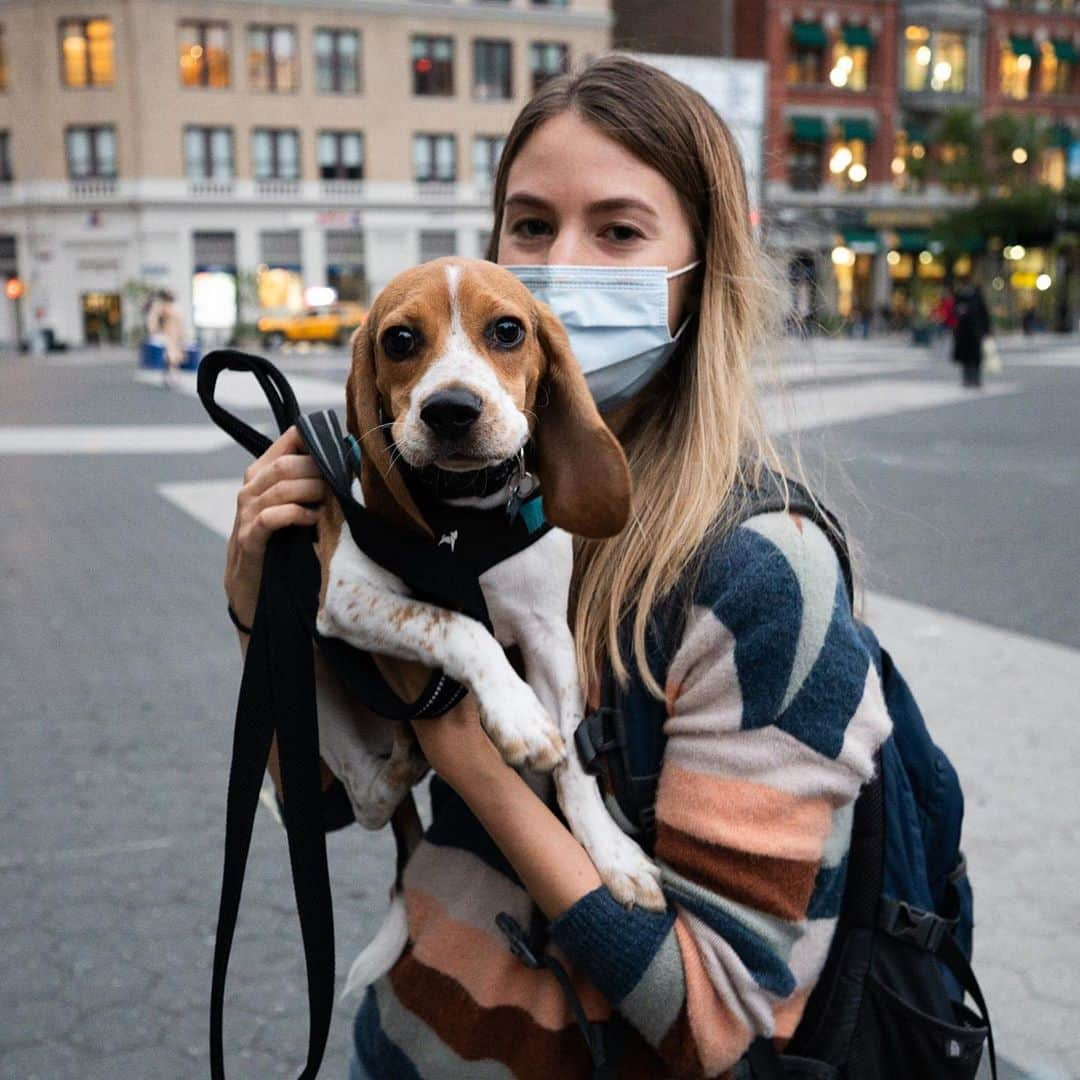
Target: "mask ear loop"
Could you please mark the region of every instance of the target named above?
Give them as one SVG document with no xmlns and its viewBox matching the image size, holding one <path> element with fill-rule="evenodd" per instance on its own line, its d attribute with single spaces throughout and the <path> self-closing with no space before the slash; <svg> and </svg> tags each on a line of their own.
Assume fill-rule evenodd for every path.
<svg viewBox="0 0 1080 1080">
<path fill-rule="evenodd" d="M 666 273 L 666 280 L 671 280 L 688 272 L 701 264 L 701 259 L 697 259 L 679 269 Z"/>
</svg>

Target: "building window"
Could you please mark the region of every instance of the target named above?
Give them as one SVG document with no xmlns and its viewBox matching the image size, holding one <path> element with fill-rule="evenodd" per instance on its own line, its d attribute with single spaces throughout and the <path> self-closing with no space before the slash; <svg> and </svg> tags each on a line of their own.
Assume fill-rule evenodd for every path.
<svg viewBox="0 0 1080 1080">
<path fill-rule="evenodd" d="M 822 169 L 822 144 L 818 142 L 807 142 L 793 141 L 788 160 L 788 178 L 791 189 L 795 191 L 812 192 L 820 189 Z"/>
<path fill-rule="evenodd" d="M 569 7 L 569 0 L 531 0 L 533 6 L 558 7 Z"/>
<path fill-rule="evenodd" d="M 80 126 L 67 128 L 66 135 L 68 174 L 71 180 L 94 179 L 114 179 L 117 175 L 117 150 L 115 129 L 111 126 Z"/>
<path fill-rule="evenodd" d="M 1043 42 L 1040 48 L 1039 73 L 1039 90 L 1042 95 L 1063 95 L 1071 93 L 1077 57 L 1075 48 L 1071 40 L 1058 40 Z"/>
<path fill-rule="evenodd" d="M 255 129 L 252 138 L 253 173 L 256 180 L 297 180 L 300 176 L 299 136 L 297 131 L 292 129 Z"/>
<path fill-rule="evenodd" d="M 436 182 L 453 182 L 457 180 L 456 157 L 456 137 L 451 134 L 419 134 L 413 136 L 413 164 L 414 180 L 421 183 Z"/>
<path fill-rule="evenodd" d="M 1036 47 L 1032 39 L 1013 37 L 1002 47 L 1000 63 L 1000 89 L 1003 94 L 1015 100 L 1025 100 L 1030 96 Z"/>
<path fill-rule="evenodd" d="M 212 127 L 190 126 L 185 128 L 184 139 L 185 174 L 189 180 L 198 181 L 206 180 L 231 181 L 234 177 L 233 130 L 228 127 Z"/>
<path fill-rule="evenodd" d="M 852 191 L 865 190 L 868 173 L 867 165 L 868 157 L 868 141 L 857 138 L 842 138 L 833 143 L 828 165 L 831 183 L 837 189 Z"/>
<path fill-rule="evenodd" d="M 845 27 L 839 40 L 833 46 L 832 59 L 833 65 L 829 75 L 830 84 L 839 89 L 844 89 L 854 92 L 865 92 L 868 87 L 869 62 L 873 41 L 866 27 Z"/>
<path fill-rule="evenodd" d="M 226 24 L 205 22 L 181 22 L 179 30 L 179 70 L 181 85 L 187 87 L 227 88 L 230 84 L 229 29 Z"/>
<path fill-rule="evenodd" d="M 356 93 L 360 91 L 360 36 L 357 31 L 321 29 L 315 32 L 316 86 L 320 93 Z"/>
<path fill-rule="evenodd" d="M 533 42 L 530 46 L 530 65 L 532 88 L 534 93 L 549 79 L 565 73 L 569 67 L 569 50 L 567 44 L 550 42 Z"/>
<path fill-rule="evenodd" d="M 112 87 L 115 80 L 115 61 L 113 27 L 110 19 L 98 18 L 94 19 L 65 19 L 60 23 L 62 69 L 64 85 L 75 88 L 96 87 Z"/>
<path fill-rule="evenodd" d="M 298 89 L 299 77 L 295 30 L 292 26 L 270 25 L 253 25 L 248 28 L 248 69 L 250 86 L 252 90 L 285 93 Z"/>
<path fill-rule="evenodd" d="M 489 184 L 494 182 L 498 165 L 505 143 L 505 137 L 497 136 L 476 136 L 473 143 L 473 177 L 476 182 Z"/>
<path fill-rule="evenodd" d="M 364 150 L 363 134 L 355 131 L 321 131 L 318 136 L 318 162 L 321 179 L 363 180 Z"/>
<path fill-rule="evenodd" d="M 966 84 L 967 43 L 963 33 L 930 29 L 924 26 L 908 25 L 904 30 L 905 69 L 905 90 L 916 92 L 926 91 L 955 93 L 964 91 Z"/>
<path fill-rule="evenodd" d="M 423 263 L 438 258 L 456 255 L 457 251 L 456 234 L 453 230 L 421 230 L 419 236 L 419 261 Z"/>
<path fill-rule="evenodd" d="M 473 67 L 474 71 L 473 88 L 474 97 L 481 100 L 507 100 L 513 97 L 512 78 L 512 42 L 501 40 L 474 40 L 473 45 Z"/>
<path fill-rule="evenodd" d="M 820 23 L 796 21 L 792 26 L 789 57 L 785 75 L 787 85 L 812 85 L 822 82 L 824 73 L 824 59 L 828 44 L 828 37 L 824 28 Z"/>
<path fill-rule="evenodd" d="M 420 96 L 453 96 L 453 77 L 454 45 L 453 38 L 413 35 L 411 49 L 413 93 Z"/>
<path fill-rule="evenodd" d="M 8 131 L 0 131 L 0 182 L 9 183 L 13 180 L 13 172 L 11 164 L 10 151 L 10 137 Z"/>
<path fill-rule="evenodd" d="M 0 92 L 8 90 L 8 69 L 5 30 L 4 26 L 0 26 Z"/>
</svg>

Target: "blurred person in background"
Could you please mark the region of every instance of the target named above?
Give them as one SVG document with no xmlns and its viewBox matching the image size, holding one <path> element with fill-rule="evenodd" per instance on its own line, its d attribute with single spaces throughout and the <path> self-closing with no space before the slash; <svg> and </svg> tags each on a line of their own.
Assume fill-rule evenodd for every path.
<svg viewBox="0 0 1080 1080">
<path fill-rule="evenodd" d="M 953 360 L 962 366 L 962 386 L 978 389 L 982 383 L 983 341 L 991 332 L 989 313 L 981 291 L 976 285 L 966 284 L 957 290 L 953 312 L 955 320 L 953 326 Z"/>
<path fill-rule="evenodd" d="M 155 294 L 147 311 L 146 320 L 146 327 L 150 343 L 164 348 L 165 361 L 163 371 L 163 385 L 170 386 L 175 382 L 176 374 L 184 360 L 184 323 L 182 315 L 171 290 L 163 288 Z"/>
</svg>

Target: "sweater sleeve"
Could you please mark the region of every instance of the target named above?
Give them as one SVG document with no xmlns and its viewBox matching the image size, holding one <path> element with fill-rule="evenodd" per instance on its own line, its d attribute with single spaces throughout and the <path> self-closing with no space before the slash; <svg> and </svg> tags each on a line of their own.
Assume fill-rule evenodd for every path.
<svg viewBox="0 0 1080 1080">
<path fill-rule="evenodd" d="M 680 1077 L 720 1076 L 736 1062 L 756 1036 L 790 1038 L 825 960 L 840 908 L 855 796 L 873 771 L 874 751 L 889 733 L 890 723 L 874 666 L 852 618 L 837 557 L 818 526 L 795 515 L 776 513 L 752 518 L 711 554 L 695 591 L 695 602 L 667 675 L 666 742 L 657 798 L 656 860 L 660 864 L 668 912 L 625 911 L 603 887 L 584 897 L 552 923 L 551 936 Z"/>
</svg>

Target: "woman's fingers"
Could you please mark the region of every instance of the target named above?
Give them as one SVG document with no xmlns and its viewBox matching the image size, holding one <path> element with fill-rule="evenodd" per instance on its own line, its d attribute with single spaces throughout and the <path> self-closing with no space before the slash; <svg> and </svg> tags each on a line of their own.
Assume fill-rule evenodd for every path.
<svg viewBox="0 0 1080 1080">
<path fill-rule="evenodd" d="M 313 478 L 284 479 L 274 483 L 249 502 L 248 513 L 254 515 L 270 507 L 290 503 L 320 503 L 327 495 L 327 486 L 320 474 Z"/>
<path fill-rule="evenodd" d="M 238 544 L 248 555 L 264 553 L 270 534 L 291 525 L 312 525 L 318 520 L 319 512 L 305 507 L 295 502 L 267 506 L 251 516 L 250 520 L 239 527 Z"/>
</svg>

